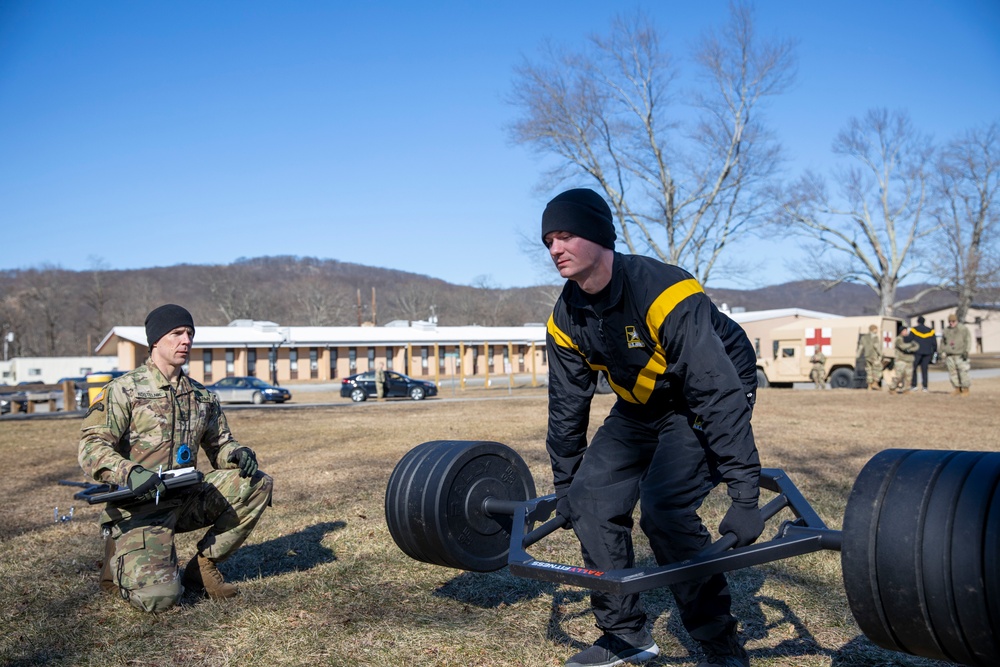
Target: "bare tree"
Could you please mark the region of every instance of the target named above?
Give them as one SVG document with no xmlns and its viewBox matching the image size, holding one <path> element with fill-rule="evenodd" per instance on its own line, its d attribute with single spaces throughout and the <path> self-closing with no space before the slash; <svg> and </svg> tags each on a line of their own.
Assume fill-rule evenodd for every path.
<svg viewBox="0 0 1000 667">
<path fill-rule="evenodd" d="M 761 223 L 765 202 L 763 195 L 780 162 L 780 152 L 762 123 L 765 100 L 786 90 L 794 75 L 793 45 L 789 42 L 757 42 L 750 8 L 733 4 L 730 23 L 721 35 L 708 34 L 694 56 L 702 89 L 684 97 L 693 101 L 693 110 L 678 104 L 673 86 L 680 71 L 661 47 L 659 35 L 643 14 L 615 20 L 609 37 L 591 37 L 584 52 L 562 54 L 549 47 L 544 54 L 544 64 L 526 62 L 518 68 L 510 102 L 523 111 L 523 117 L 508 128 L 512 140 L 546 156 L 555 155 L 559 162 L 547 175 L 545 187 L 585 178 L 603 192 L 615 211 L 622 241 L 631 253 L 648 252 L 666 262 L 684 266 L 706 284 L 726 247 Z"/>
<path fill-rule="evenodd" d="M 938 161 L 934 182 L 934 190 L 939 206 L 934 212 L 940 231 L 934 238 L 937 244 L 933 258 L 932 271 L 941 281 L 942 288 L 954 291 L 958 296 L 957 314 L 960 321 L 964 321 L 972 301 L 980 290 L 997 287 L 1000 282 L 1000 257 L 997 246 L 1000 227 L 1000 124 L 995 123 L 967 131 L 964 135 L 951 141 L 943 150 Z"/>
<path fill-rule="evenodd" d="M 393 291 L 389 293 L 387 300 L 388 311 L 391 318 L 405 319 L 410 321 L 427 320 L 432 316 L 437 304 L 440 300 L 440 296 L 432 285 L 428 285 L 413 281 L 407 281 L 395 286 Z"/>
<path fill-rule="evenodd" d="M 209 291 L 215 304 L 227 323 L 241 319 L 254 319 L 255 312 L 261 310 L 256 287 L 252 282 L 247 281 L 245 276 L 239 276 L 235 271 L 220 276 L 209 284 Z"/>
<path fill-rule="evenodd" d="M 309 326 L 335 326 L 349 323 L 349 316 L 354 314 L 351 292 L 342 286 L 334 284 L 329 280 L 321 276 L 310 276 L 301 280 L 295 289 L 295 299 L 297 319 L 301 324 Z"/>
<path fill-rule="evenodd" d="M 868 285 L 879 298 L 880 314 L 892 314 L 898 286 L 913 268 L 907 263 L 917 242 L 935 230 L 934 221 L 923 215 L 927 194 L 926 190 L 927 168 L 933 151 L 930 139 L 914 130 L 907 113 L 873 109 L 861 119 L 853 117 L 833 142 L 833 152 L 853 162 L 836 173 L 840 198 L 829 197 L 824 179 L 809 171 L 785 193 L 778 218 L 793 232 L 803 235 L 812 241 L 815 276 L 831 286 L 841 282 L 856 282 Z"/>
</svg>

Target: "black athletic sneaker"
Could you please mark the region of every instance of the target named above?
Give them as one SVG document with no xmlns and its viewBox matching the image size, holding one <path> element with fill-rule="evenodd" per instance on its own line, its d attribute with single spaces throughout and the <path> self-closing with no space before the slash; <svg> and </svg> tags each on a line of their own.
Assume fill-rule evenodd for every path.
<svg viewBox="0 0 1000 667">
<path fill-rule="evenodd" d="M 627 664 L 639 664 L 649 660 L 658 655 L 659 651 L 649 632 L 644 629 L 632 635 L 625 636 L 605 633 L 590 647 L 572 657 L 565 663 L 565 667 L 611 667 Z"/>
</svg>

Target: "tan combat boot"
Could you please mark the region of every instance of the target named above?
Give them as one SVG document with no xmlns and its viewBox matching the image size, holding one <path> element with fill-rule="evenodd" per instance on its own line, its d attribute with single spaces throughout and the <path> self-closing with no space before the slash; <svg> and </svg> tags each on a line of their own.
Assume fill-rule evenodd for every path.
<svg viewBox="0 0 1000 667">
<path fill-rule="evenodd" d="M 233 597 L 238 594 L 237 586 L 225 582 L 222 575 L 218 570 L 214 561 L 198 553 L 186 566 L 183 578 L 183 585 L 187 588 L 193 590 L 204 590 L 208 597 L 212 599 L 223 599 Z"/>
<path fill-rule="evenodd" d="M 951 395 L 955 396 L 960 395 L 963 393 L 963 389 L 960 387 L 956 387 L 951 394 Z"/>
<path fill-rule="evenodd" d="M 119 589 L 112 575 L 112 561 L 115 560 L 115 541 L 110 535 L 105 538 L 105 545 L 104 556 L 100 574 L 99 586 L 102 591 L 111 594 L 117 594 Z"/>
<path fill-rule="evenodd" d="M 962 394 L 964 396 L 968 396 L 968 395 L 970 391 L 970 387 L 963 387 L 965 388 L 961 388 Z"/>
</svg>

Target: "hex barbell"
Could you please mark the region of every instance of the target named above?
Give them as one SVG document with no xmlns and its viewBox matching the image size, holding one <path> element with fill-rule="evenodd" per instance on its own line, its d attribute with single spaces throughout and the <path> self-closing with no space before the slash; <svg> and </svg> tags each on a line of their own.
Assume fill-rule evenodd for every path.
<svg viewBox="0 0 1000 667">
<path fill-rule="evenodd" d="M 773 538 L 735 549 L 733 535 L 725 536 L 694 558 L 664 566 L 598 572 L 581 567 L 537 560 L 526 550 L 562 525 L 559 517 L 547 521 L 555 509 L 555 495 L 535 497 L 535 486 L 527 465 L 513 449 L 495 441 L 429 441 L 410 450 L 395 467 L 387 485 L 385 507 L 388 530 L 401 550 L 415 560 L 469 571 L 488 572 L 507 566 L 516 576 L 620 594 L 631 593 L 826 549 L 840 551 L 845 588 L 851 611 L 863 633 L 876 644 L 892 650 L 971 665 L 1000 665 L 1000 453 L 933 450 L 885 450 L 868 461 L 855 481 L 846 506 L 842 531 L 829 529 L 782 470 L 762 469 L 760 486 L 776 494 L 760 509 L 766 521 L 787 508 L 795 517 L 782 523 Z"/>
</svg>

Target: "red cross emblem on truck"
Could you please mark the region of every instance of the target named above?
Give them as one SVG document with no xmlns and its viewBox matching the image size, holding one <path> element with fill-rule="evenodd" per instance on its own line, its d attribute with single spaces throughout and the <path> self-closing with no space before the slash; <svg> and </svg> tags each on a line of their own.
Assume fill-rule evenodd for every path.
<svg viewBox="0 0 1000 667">
<path fill-rule="evenodd" d="M 805 329 L 805 333 L 806 355 L 812 355 L 817 351 L 821 351 L 825 354 L 831 354 L 832 334 L 831 329 L 826 328 Z"/>
</svg>

